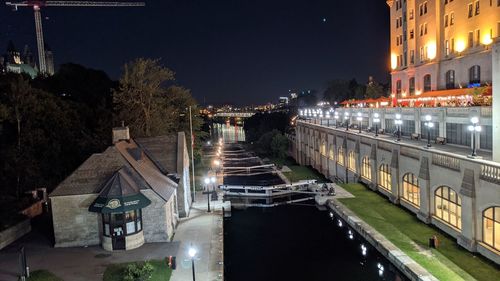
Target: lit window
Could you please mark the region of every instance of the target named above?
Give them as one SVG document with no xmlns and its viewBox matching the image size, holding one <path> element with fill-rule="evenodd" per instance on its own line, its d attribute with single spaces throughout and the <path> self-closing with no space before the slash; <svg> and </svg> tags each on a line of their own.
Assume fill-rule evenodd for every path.
<svg viewBox="0 0 500 281">
<path fill-rule="evenodd" d="M 380 187 L 389 191 L 391 190 L 391 174 L 389 165 L 385 164 L 381 164 L 379 170 L 379 180 L 378 184 Z"/>
<path fill-rule="evenodd" d="M 497 250 L 500 250 L 500 207 L 490 207 L 483 212 L 483 242 Z"/>
<path fill-rule="evenodd" d="M 452 26 L 454 25 L 455 19 L 453 11 L 451 14 L 450 12 L 450 20 L 449 25 Z"/>
<path fill-rule="evenodd" d="M 451 89 L 455 88 L 455 72 L 454 70 L 450 70 L 446 72 L 446 87 L 447 89 Z"/>
<path fill-rule="evenodd" d="M 355 155 L 354 151 L 350 151 L 348 155 L 348 169 L 354 172 L 356 172 L 356 166 Z"/>
<path fill-rule="evenodd" d="M 407 201 L 417 206 L 420 206 L 420 189 L 418 179 L 415 175 L 411 173 L 408 173 L 403 176 L 403 198 Z"/>
<path fill-rule="evenodd" d="M 448 56 L 450 55 L 450 45 L 448 40 L 445 40 L 445 55 Z"/>
<path fill-rule="evenodd" d="M 330 144 L 329 151 L 329 158 L 332 160 L 334 160 L 335 155 L 334 154 L 334 148 L 333 144 Z"/>
<path fill-rule="evenodd" d="M 470 68 L 469 69 L 469 83 L 472 84 L 477 84 L 481 82 L 481 78 L 480 67 L 479 65 L 475 65 Z"/>
<path fill-rule="evenodd" d="M 326 142 L 323 140 L 320 147 L 320 154 L 324 156 L 326 156 Z"/>
<path fill-rule="evenodd" d="M 457 193 L 452 189 L 446 186 L 442 186 L 436 189 L 434 198 L 435 200 L 435 216 L 455 227 L 461 230 L 461 200 Z"/>
<path fill-rule="evenodd" d="M 343 148 L 341 145 L 338 150 L 337 159 L 337 163 L 342 166 L 346 165 L 345 164 L 344 157 L 345 157 Z"/>
<path fill-rule="evenodd" d="M 415 93 L 415 78 L 413 77 L 412 76 L 409 80 L 409 92 L 410 96 L 414 95 Z"/>
<path fill-rule="evenodd" d="M 371 170 L 370 159 L 369 157 L 365 157 L 362 159 L 361 176 L 364 178 L 371 181 Z"/>
<path fill-rule="evenodd" d="M 424 84 L 424 92 L 432 91 L 431 90 L 431 76 L 432 75 L 428 74 L 426 75 L 425 75 L 423 80 Z"/>
</svg>

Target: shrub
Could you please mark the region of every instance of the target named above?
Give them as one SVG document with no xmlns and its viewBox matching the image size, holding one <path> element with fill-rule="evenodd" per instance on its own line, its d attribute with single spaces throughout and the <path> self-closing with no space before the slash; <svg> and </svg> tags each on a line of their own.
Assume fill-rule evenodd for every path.
<svg viewBox="0 0 500 281">
<path fill-rule="evenodd" d="M 127 281 L 146 281 L 150 279 L 152 275 L 154 269 L 150 262 L 145 261 L 142 265 L 138 263 L 133 263 L 128 265 L 125 270 L 124 276 L 124 280 Z"/>
</svg>

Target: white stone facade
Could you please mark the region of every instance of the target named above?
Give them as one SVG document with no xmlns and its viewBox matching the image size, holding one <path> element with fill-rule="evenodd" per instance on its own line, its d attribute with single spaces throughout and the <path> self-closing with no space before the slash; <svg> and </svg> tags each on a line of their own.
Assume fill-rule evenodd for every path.
<svg viewBox="0 0 500 281">
<path fill-rule="evenodd" d="M 493 162 L 468 158 L 464 156 L 431 150 L 417 146 L 379 139 L 372 136 L 360 135 L 355 132 L 298 121 L 295 138 L 296 160 L 303 165 L 310 165 L 330 179 L 338 178 L 352 182 L 360 181 L 366 184 L 371 188 L 387 196 L 393 203 L 398 204 L 413 212 L 421 221 L 434 225 L 443 231 L 456 238 L 458 244 L 471 251 L 480 253 L 500 265 L 500 256 L 498 251 L 483 242 L 483 212 L 488 208 L 500 205 L 500 164 Z M 458 195 L 461 202 L 461 210 L 458 214 L 460 225 L 455 226 L 439 218 L 436 213 L 435 191 L 441 187 L 449 187 Z M 417 205 L 404 198 L 403 193 L 403 176 L 411 174 L 418 177 L 419 193 L 419 201 Z M 391 186 L 389 190 L 382 188 L 379 167 L 384 164 L 388 164 L 390 172 L 389 181 Z M 347 168 L 349 154 L 353 155 L 354 167 Z M 362 169 L 369 169 L 368 173 L 362 176 Z M 368 159 L 368 165 L 363 166 L 363 159 Z M 344 155 L 338 153 L 341 146 Z"/>
</svg>

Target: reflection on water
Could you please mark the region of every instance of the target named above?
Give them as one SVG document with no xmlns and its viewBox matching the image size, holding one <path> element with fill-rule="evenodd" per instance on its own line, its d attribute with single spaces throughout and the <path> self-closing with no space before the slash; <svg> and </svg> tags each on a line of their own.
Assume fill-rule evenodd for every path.
<svg viewBox="0 0 500 281">
<path fill-rule="evenodd" d="M 270 208 L 247 208 L 243 210 L 236 208 L 232 208 L 232 217 L 224 219 L 224 230 L 225 280 L 232 281 L 252 281 L 256 280 L 271 281 L 329 281 L 333 280 L 344 281 L 403 281 L 407 280 L 394 266 L 366 241 L 347 226 L 345 222 L 340 222 L 328 212 L 318 210 L 314 204 L 308 205 L 304 203 L 287 205 Z"/>
<path fill-rule="evenodd" d="M 222 137 L 223 138 L 225 143 L 229 143 L 244 142 L 246 141 L 245 134 L 243 127 L 240 125 L 232 125 L 228 123 L 224 124 L 217 123 L 213 123 L 212 132 L 211 131 L 212 137 L 212 139 L 216 140 Z"/>
</svg>

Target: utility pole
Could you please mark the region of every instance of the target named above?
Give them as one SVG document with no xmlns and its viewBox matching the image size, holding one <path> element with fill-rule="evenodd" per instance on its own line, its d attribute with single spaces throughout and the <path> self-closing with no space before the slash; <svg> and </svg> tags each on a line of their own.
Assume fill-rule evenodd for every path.
<svg viewBox="0 0 500 281">
<path fill-rule="evenodd" d="M 196 194 L 195 185 L 195 177 L 194 158 L 194 139 L 192 123 L 192 109 L 190 105 L 189 107 L 189 116 L 190 124 L 191 144 L 191 155 L 192 179 L 192 185 L 193 183 L 192 191 L 193 189 L 192 196 L 192 202 L 195 202 L 195 192 Z"/>
<path fill-rule="evenodd" d="M 145 6 L 145 2 L 129 2 L 107 1 L 53 1 L 34 0 L 30 1 L 21 1 L 5 2 L 6 5 L 12 7 L 14 11 L 17 11 L 19 7 L 32 7 L 34 11 L 35 24 L 36 32 L 39 61 L 39 68 L 41 73 L 46 73 L 47 71 L 43 30 L 42 26 L 41 13 L 40 11 L 41 7 L 141 7 Z"/>
</svg>

